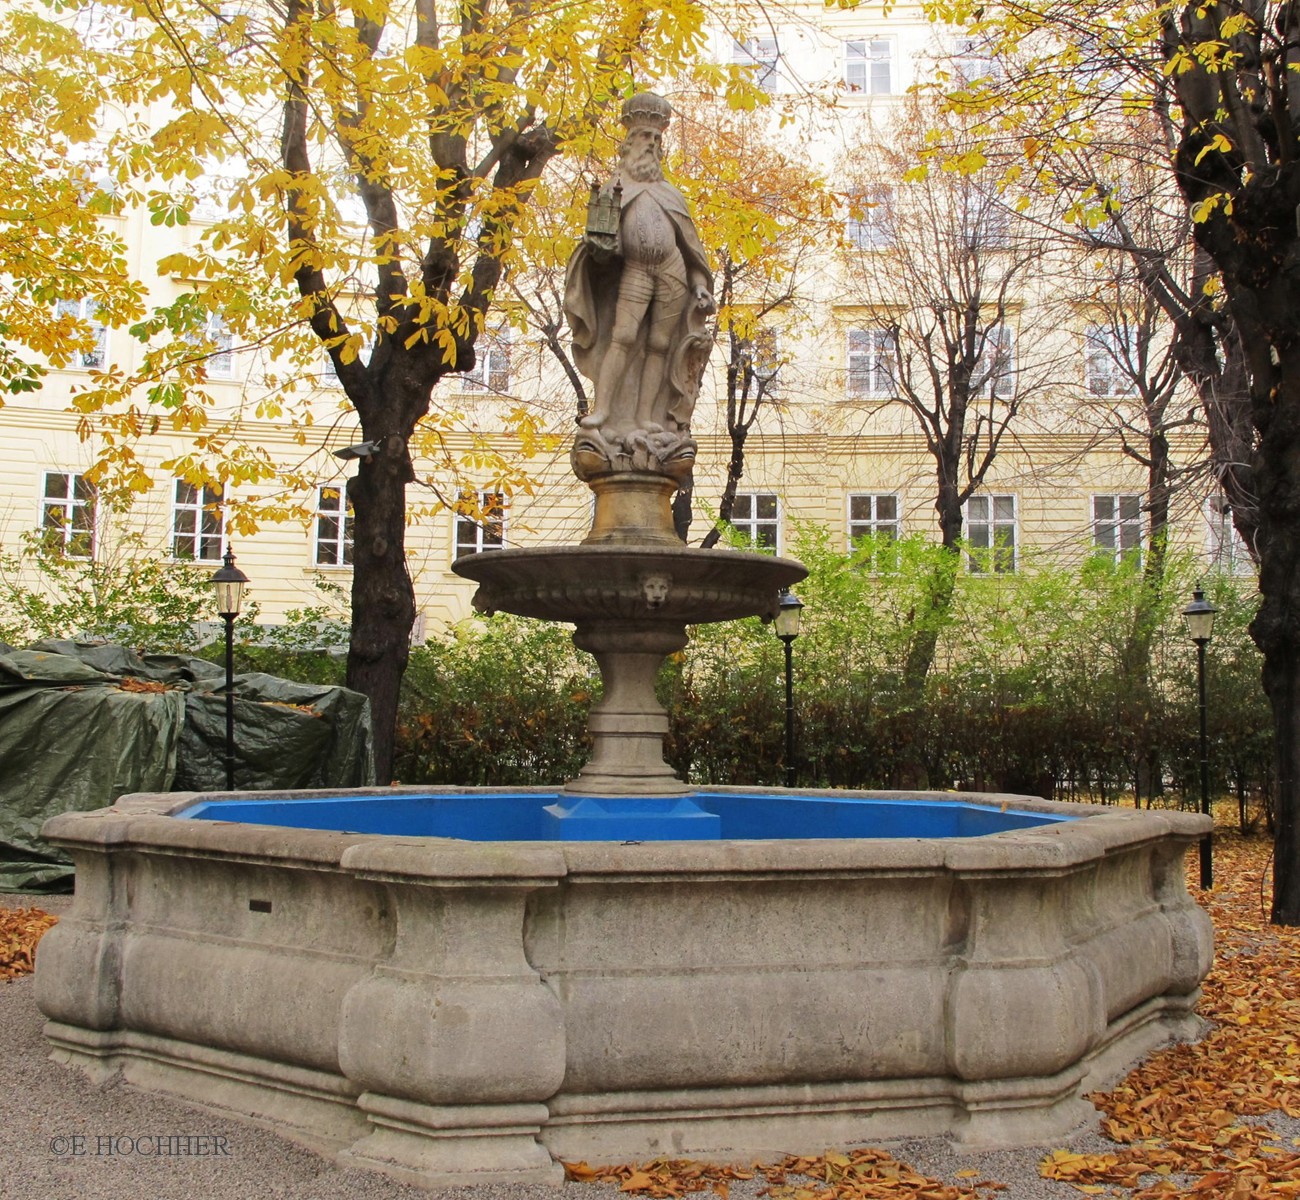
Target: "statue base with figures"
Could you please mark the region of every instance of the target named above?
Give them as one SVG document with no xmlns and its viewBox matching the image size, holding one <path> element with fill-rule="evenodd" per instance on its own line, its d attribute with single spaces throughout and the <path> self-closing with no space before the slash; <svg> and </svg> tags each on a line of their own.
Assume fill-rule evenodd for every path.
<svg viewBox="0 0 1300 1200">
<path fill-rule="evenodd" d="M 577 434 L 571 456 L 571 463 L 576 476 L 594 486 L 594 481 L 612 474 L 637 473 L 665 478 L 679 486 L 691 475 L 698 446 L 685 430 L 670 431 L 655 427 L 648 429 L 634 429 L 619 435 L 595 428 L 581 428 Z"/>
</svg>

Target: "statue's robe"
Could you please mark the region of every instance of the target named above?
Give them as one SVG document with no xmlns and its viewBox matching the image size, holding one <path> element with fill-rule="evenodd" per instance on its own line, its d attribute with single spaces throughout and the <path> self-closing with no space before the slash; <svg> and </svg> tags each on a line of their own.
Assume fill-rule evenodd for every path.
<svg viewBox="0 0 1300 1200">
<path fill-rule="evenodd" d="M 601 260 L 584 238 L 574 251 L 567 266 L 564 308 L 571 332 L 575 364 L 583 375 L 594 383 L 609 345 L 622 271 L 622 259 L 616 255 Z M 712 345 L 708 314 L 696 305 L 693 295 L 688 294 L 680 325 L 670 345 L 665 385 L 669 392 L 666 405 L 658 401 L 655 407 L 682 428 L 689 426 L 705 362 Z M 623 184 L 622 211 L 626 215 L 635 204 L 657 203 L 673 224 L 687 273 L 688 287 L 703 281 L 712 292 L 713 276 L 685 200 L 678 189 L 664 180 L 648 182 L 631 182 Z M 643 321 L 636 346 L 629 360 L 626 378 L 639 378 L 646 327 Z"/>
</svg>

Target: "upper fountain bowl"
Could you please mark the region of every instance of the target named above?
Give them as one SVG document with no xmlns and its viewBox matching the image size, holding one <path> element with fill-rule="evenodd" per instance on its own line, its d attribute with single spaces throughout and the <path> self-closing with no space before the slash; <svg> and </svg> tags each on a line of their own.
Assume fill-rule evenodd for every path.
<svg viewBox="0 0 1300 1200">
<path fill-rule="evenodd" d="M 535 618 L 582 623 L 593 620 L 670 622 L 689 625 L 774 614 L 781 590 L 803 579 L 807 570 L 794 560 L 750 552 L 665 545 L 585 544 L 491 551 L 463 557 L 452 566 L 456 573 L 479 583 L 474 605 L 482 613 L 502 611 Z"/>
</svg>

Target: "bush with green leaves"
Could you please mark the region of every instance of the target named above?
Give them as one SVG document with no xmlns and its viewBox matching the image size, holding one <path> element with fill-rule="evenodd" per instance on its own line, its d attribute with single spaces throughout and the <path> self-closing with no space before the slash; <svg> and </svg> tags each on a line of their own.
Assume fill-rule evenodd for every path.
<svg viewBox="0 0 1300 1200">
<path fill-rule="evenodd" d="M 237 672 L 260 672 L 304 683 L 342 686 L 346 676 L 346 653 L 350 635 L 349 598 L 344 589 L 332 581 L 319 575 L 312 581 L 319 597 L 317 603 L 287 610 L 281 623 L 258 624 L 255 606 L 235 622 L 235 640 L 232 657 Z M 202 657 L 214 662 L 224 662 L 224 641 L 224 637 L 206 646 L 201 653 Z"/>
<path fill-rule="evenodd" d="M 152 652 L 193 652 L 201 642 L 200 622 L 211 616 L 212 592 L 208 574 L 198 567 L 161 558 L 138 533 L 121 533 L 109 544 L 100 544 L 95 559 L 72 557 L 47 545 L 38 532 L 23 535 L 19 550 L 0 552 L 0 640 L 19 648 L 45 638 L 101 639 Z"/>
<path fill-rule="evenodd" d="M 600 687 L 593 658 L 574 649 L 567 627 L 502 614 L 484 620 L 462 622 L 444 639 L 413 649 L 404 680 L 399 716 L 396 773 L 400 781 L 457 785 L 499 785 L 558 784 L 577 774 L 589 753 L 586 731 L 587 712 Z"/>
</svg>

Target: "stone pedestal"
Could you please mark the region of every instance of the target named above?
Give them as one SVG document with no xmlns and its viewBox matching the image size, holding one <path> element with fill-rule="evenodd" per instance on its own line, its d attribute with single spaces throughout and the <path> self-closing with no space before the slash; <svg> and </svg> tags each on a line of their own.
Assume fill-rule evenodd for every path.
<svg viewBox="0 0 1300 1200">
<path fill-rule="evenodd" d="M 643 795 L 656 796 L 683 795 L 691 789 L 674 775 L 663 757 L 663 740 L 668 731 L 668 715 L 654 693 L 657 673 L 666 656 L 687 646 L 685 626 L 649 621 L 628 623 L 594 622 L 579 624 L 573 639 L 576 647 L 594 654 L 602 674 L 603 696 L 590 713 L 588 728 L 593 741 L 592 757 L 577 777 L 566 785 L 566 790 L 577 794 L 601 796 Z"/>
<path fill-rule="evenodd" d="M 598 477 L 588 482 L 596 498 L 592 529 L 582 544 L 654 545 L 681 546 L 683 541 L 675 534 L 670 503 L 677 488 L 676 481 L 663 476 L 644 473 L 622 472 Z"/>
</svg>

